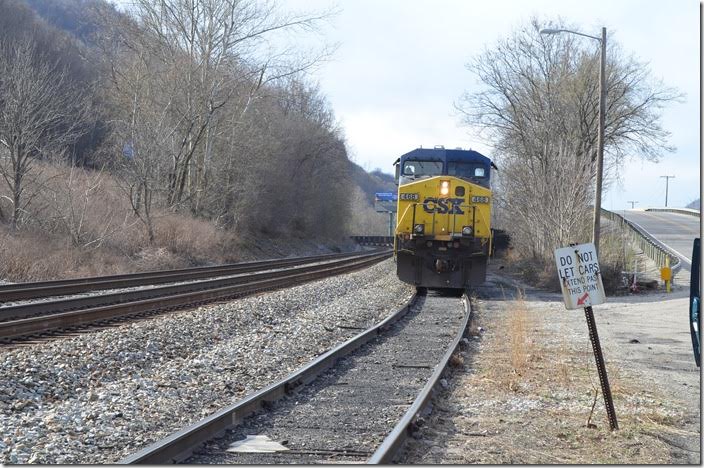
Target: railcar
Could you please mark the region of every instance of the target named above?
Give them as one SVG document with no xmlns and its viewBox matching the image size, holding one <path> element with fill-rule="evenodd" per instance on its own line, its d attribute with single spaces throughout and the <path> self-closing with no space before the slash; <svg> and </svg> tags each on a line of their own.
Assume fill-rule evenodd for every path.
<svg viewBox="0 0 704 468">
<path fill-rule="evenodd" d="M 492 243 L 491 216 L 492 193 L 490 184 L 491 168 L 496 168 L 490 159 L 476 151 L 436 147 L 431 149 L 418 148 L 401 156 L 395 163 L 398 188 L 397 221 L 394 235 L 394 249 L 398 277 L 403 281 L 420 287 L 463 289 L 483 283 L 486 277 L 486 267 Z"/>
</svg>

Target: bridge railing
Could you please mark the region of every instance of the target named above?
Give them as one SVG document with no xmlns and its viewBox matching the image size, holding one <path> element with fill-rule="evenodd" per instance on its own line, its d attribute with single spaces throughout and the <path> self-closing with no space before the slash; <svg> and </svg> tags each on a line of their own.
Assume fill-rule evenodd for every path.
<svg viewBox="0 0 704 468">
<path fill-rule="evenodd" d="M 688 215 L 692 216 L 701 217 L 701 212 L 698 210 L 686 208 L 646 208 L 645 211 L 653 211 L 670 212 Z"/>
<path fill-rule="evenodd" d="M 620 229 L 624 230 L 629 233 L 632 240 L 642 249 L 644 253 L 656 263 L 660 267 L 665 266 L 668 258 L 674 275 L 681 267 L 681 263 L 679 258 L 675 255 L 661 242 L 654 238 L 648 233 L 638 226 L 616 213 L 601 208 L 602 216 L 616 223 Z"/>
</svg>

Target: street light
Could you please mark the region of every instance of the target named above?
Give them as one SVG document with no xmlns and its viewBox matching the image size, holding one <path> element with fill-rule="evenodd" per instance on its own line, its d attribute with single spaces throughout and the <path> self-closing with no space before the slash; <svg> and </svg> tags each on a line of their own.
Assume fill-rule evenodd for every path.
<svg viewBox="0 0 704 468">
<path fill-rule="evenodd" d="M 593 227 L 593 240 L 597 253 L 599 249 L 600 227 L 601 196 L 602 188 L 604 138 L 606 93 L 605 72 L 606 38 L 606 28 L 602 26 L 602 32 L 601 37 L 593 36 L 570 30 L 562 29 L 551 29 L 549 28 L 540 30 L 540 34 L 558 34 L 564 32 L 586 37 L 599 41 L 601 46 L 600 53 L 600 81 L 599 88 L 600 92 L 599 101 L 598 153 L 597 160 L 597 172 Z"/>
</svg>

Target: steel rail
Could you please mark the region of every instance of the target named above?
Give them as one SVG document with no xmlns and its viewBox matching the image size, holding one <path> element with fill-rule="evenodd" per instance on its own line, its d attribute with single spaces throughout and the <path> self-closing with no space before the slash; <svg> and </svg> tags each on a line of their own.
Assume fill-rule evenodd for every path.
<svg viewBox="0 0 704 468">
<path fill-rule="evenodd" d="M 0 339 L 10 339 L 52 331 L 129 317 L 139 314 L 151 313 L 167 310 L 174 310 L 220 300 L 228 299 L 262 291 L 291 286 L 297 284 L 351 271 L 371 265 L 391 255 L 391 251 L 368 256 L 308 267 L 302 272 L 300 268 L 293 273 L 283 276 L 262 278 L 246 283 L 171 295 L 74 311 L 10 321 L 0 322 Z"/>
<path fill-rule="evenodd" d="M 415 420 L 431 399 L 445 369 L 451 357 L 456 351 L 466 330 L 472 313 L 471 304 L 465 293 L 462 298 L 465 311 L 465 317 L 458 333 L 440 362 L 436 367 L 431 377 L 403 417 L 386 438 L 368 461 L 367 464 L 390 464 L 401 449 L 403 445 L 412 432 Z"/>
<path fill-rule="evenodd" d="M 359 251 L 349 253 L 331 254 L 281 259 L 275 259 L 200 267 L 145 272 L 106 276 L 24 283 L 16 283 L 4 285 L 0 285 L 0 303 L 11 301 L 65 295 L 103 289 L 112 289 L 184 281 L 222 276 L 274 268 L 311 263 L 333 259 L 340 259 L 358 255 Z"/>
<path fill-rule="evenodd" d="M 320 263 L 315 265 L 291 266 L 287 269 L 269 271 L 258 273 L 241 273 L 237 275 L 202 280 L 189 283 L 104 294 L 100 294 L 84 297 L 76 297 L 39 302 L 35 302 L 0 308 L 0 322 L 12 319 L 26 318 L 42 314 L 68 311 L 132 301 L 136 301 L 187 292 L 216 288 L 289 275 L 294 272 L 303 273 L 317 270 L 321 267 Z M 324 265 L 341 265 L 354 260 L 374 257 L 389 254 L 382 252 L 372 252 L 341 259 L 329 260 Z"/>
<path fill-rule="evenodd" d="M 276 401 L 300 386 L 311 382 L 320 374 L 333 366 L 338 360 L 354 351 L 377 336 L 406 315 L 417 299 L 415 294 L 402 308 L 379 323 L 320 356 L 299 370 L 279 381 L 229 406 L 218 411 L 210 416 L 171 435 L 117 462 L 119 464 L 156 464 L 177 463 L 188 458 L 194 450 L 210 439 L 223 434 L 225 430 L 237 424 L 266 404 Z"/>
</svg>

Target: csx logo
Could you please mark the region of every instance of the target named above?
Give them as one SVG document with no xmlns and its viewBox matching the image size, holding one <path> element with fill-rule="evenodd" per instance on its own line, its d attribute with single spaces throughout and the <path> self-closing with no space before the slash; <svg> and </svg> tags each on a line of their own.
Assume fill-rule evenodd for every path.
<svg viewBox="0 0 704 468">
<path fill-rule="evenodd" d="M 427 213 L 452 214 L 464 214 L 464 211 L 460 207 L 463 201 L 463 198 L 437 198 L 429 197 L 424 200 L 423 204 L 423 208 Z"/>
</svg>

